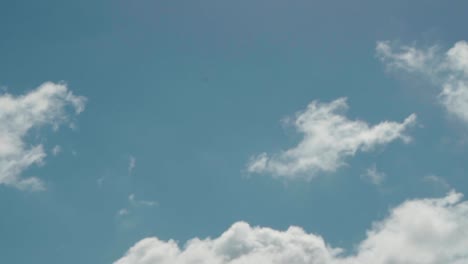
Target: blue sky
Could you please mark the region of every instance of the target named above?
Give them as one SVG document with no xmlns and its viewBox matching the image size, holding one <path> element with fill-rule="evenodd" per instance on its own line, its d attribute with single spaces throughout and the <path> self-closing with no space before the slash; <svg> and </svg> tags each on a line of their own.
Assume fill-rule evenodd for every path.
<svg viewBox="0 0 468 264">
<path fill-rule="evenodd" d="M 388 245 L 403 245 L 396 263 L 458 264 L 467 262 L 468 240 L 451 235 L 467 233 L 468 205 L 460 194 L 468 194 L 467 161 L 468 49 L 465 22 L 468 3 L 437 1 L 218 1 L 1 1 L 0 6 L 0 192 L 0 257 L 2 263 L 110 263 L 129 264 L 172 263 L 189 264 L 199 255 L 207 263 L 294 263 L 287 252 L 298 252 L 301 263 L 387 263 L 395 257 Z M 422 249 L 394 241 L 410 241 L 407 220 L 416 219 L 417 226 L 433 226 L 422 234 L 439 231 L 439 239 Z M 284 242 L 285 247 L 268 252 L 271 242 L 265 236 Z M 331 248 L 343 248 L 341 256 L 322 245 L 318 236 Z M 388 225 L 402 231 L 385 237 Z M 311 247 L 322 253 L 313 256 L 302 249 Z M 406 247 L 427 257 L 402 252 Z M 433 248 L 453 248 L 438 255 Z M 200 242 L 184 244 L 194 238 L 207 239 Z M 451 232 L 433 227 L 450 226 Z M 381 229 L 372 229 L 375 222 L 381 223 Z M 302 229 L 288 232 L 291 225 Z M 178 246 L 166 241 L 177 240 Z M 257 250 L 249 251 L 254 243 Z"/>
</svg>

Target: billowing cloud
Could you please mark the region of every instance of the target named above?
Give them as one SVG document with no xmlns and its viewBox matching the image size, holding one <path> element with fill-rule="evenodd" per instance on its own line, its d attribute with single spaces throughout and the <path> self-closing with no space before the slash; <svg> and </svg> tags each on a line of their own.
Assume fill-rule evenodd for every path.
<svg viewBox="0 0 468 264">
<path fill-rule="evenodd" d="M 468 123 L 468 43 L 464 41 L 459 41 L 451 48 L 443 53 L 440 48 L 436 46 L 424 49 L 420 49 L 410 46 L 404 46 L 396 47 L 389 42 L 378 42 L 376 49 L 378 57 L 392 70 L 402 70 L 411 73 L 417 73 L 436 85 L 440 86 L 440 92 L 438 96 L 439 102 L 443 105 L 447 112 L 456 117 L 463 122 Z"/>
<path fill-rule="evenodd" d="M 27 178 L 21 177 L 22 172 L 33 164 L 42 164 L 46 154 L 42 144 L 32 145 L 25 138 L 31 129 L 49 125 L 56 129 L 62 124 L 70 121 L 70 110 L 74 110 L 74 114 L 80 114 L 84 109 L 86 100 L 84 97 L 75 95 L 69 90 L 65 84 L 57 84 L 49 82 L 43 84 L 34 90 L 22 96 L 16 96 L 6 93 L 0 95 L 0 184 L 12 186 L 19 189 L 38 190 L 44 189 L 44 185 L 42 181 L 35 177 L 31 177 Z"/>
<path fill-rule="evenodd" d="M 233 225 L 219 237 L 202 239 L 196 238 L 189 241 L 181 248 L 175 240 L 164 241 L 154 237 L 144 239 L 134 245 L 121 259 L 117 260 L 114 264 L 193 264 L 197 263 L 210 264 L 409 264 L 461 264 L 468 263 L 468 201 L 462 201 L 462 194 L 451 192 L 445 197 L 438 199 L 420 199 L 407 201 L 392 210 L 384 220 L 373 224 L 371 229 L 367 231 L 366 238 L 359 244 L 355 253 L 350 255 L 338 248 L 334 248 L 327 244 L 321 236 L 308 233 L 298 227 L 291 227 L 284 231 L 261 227 L 253 227 L 244 222 L 238 222 Z"/>
<path fill-rule="evenodd" d="M 383 146 L 398 139 L 408 142 L 411 138 L 405 133 L 409 126 L 415 123 L 416 115 L 411 113 L 402 123 L 386 121 L 372 126 L 362 120 L 350 120 L 343 114 L 348 108 L 346 98 L 341 98 L 329 103 L 311 102 L 306 109 L 287 121 L 292 124 L 299 133 L 303 134 L 303 138 L 297 146 L 277 154 L 270 155 L 265 153 L 252 157 L 247 166 L 247 170 L 252 173 L 269 173 L 275 177 L 292 178 L 301 178 L 310 179 L 320 172 L 333 172 L 345 164 L 346 158 L 353 156 L 360 151 L 371 151 L 378 146 Z"/>
</svg>

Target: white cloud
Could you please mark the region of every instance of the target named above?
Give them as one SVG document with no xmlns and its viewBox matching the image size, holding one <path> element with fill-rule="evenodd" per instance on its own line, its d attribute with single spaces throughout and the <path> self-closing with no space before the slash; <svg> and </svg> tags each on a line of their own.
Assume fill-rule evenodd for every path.
<svg viewBox="0 0 468 264">
<path fill-rule="evenodd" d="M 129 158 L 129 162 L 128 169 L 129 175 L 131 175 L 136 166 L 136 158 L 134 156 L 130 155 Z"/>
<path fill-rule="evenodd" d="M 299 227 L 291 227 L 285 231 L 280 231 L 268 228 L 258 227 L 253 227 L 244 222 L 238 222 L 233 225 L 219 237 L 202 239 L 196 238 L 189 241 L 181 248 L 175 240 L 164 241 L 154 237 L 144 239 L 134 245 L 121 259 L 117 260 L 114 264 L 192 264 L 196 263 L 211 264 L 409 264 L 461 264 L 468 263 L 468 201 L 461 201 L 462 195 L 458 193 L 452 192 L 445 197 L 438 199 L 420 199 L 407 201 L 392 210 L 386 219 L 373 224 L 372 228 L 367 231 L 366 238 L 359 244 L 355 253 L 350 255 L 345 255 L 341 249 L 330 247 L 321 236 L 307 233 Z"/>
<path fill-rule="evenodd" d="M 395 53 L 392 48 L 390 42 L 386 41 L 377 42 L 376 49 L 377 55 L 379 59 L 386 63 L 389 68 L 394 69 L 403 69 L 409 72 L 427 72 L 431 70 L 431 66 L 437 59 L 437 54 L 438 48 L 435 46 L 422 50 L 409 46 L 404 46 L 400 47 L 400 52 Z"/>
<path fill-rule="evenodd" d="M 81 96 L 76 96 L 67 88 L 65 84 L 57 84 L 48 82 L 43 84 L 34 90 L 22 96 L 16 96 L 6 93 L 0 95 L 0 184 L 11 186 L 21 189 L 36 190 L 41 190 L 45 188 L 43 182 L 39 179 L 35 177 L 25 178 L 21 177 L 21 173 L 33 164 L 42 164 L 46 156 L 43 145 L 39 144 L 34 146 L 24 140 L 31 129 L 49 125 L 56 129 L 62 124 L 70 121 L 69 107 L 73 109 L 75 114 L 79 114 L 84 110 L 86 99 Z"/>
<path fill-rule="evenodd" d="M 385 173 L 378 170 L 375 164 L 374 165 L 366 169 L 366 171 L 361 177 L 368 180 L 372 183 L 376 185 L 380 185 L 382 183 L 386 176 Z"/>
<path fill-rule="evenodd" d="M 441 52 L 440 48 L 436 46 L 426 49 L 420 49 L 408 46 L 404 46 L 395 48 L 390 42 L 377 42 L 376 51 L 378 56 L 391 70 L 401 70 L 413 73 L 417 73 L 428 79 L 431 82 L 439 86 L 441 90 L 438 97 L 439 102 L 443 105 L 447 112 L 458 118 L 464 122 L 468 123 L 468 43 L 464 41 L 459 41 L 451 48 L 446 52 Z"/>
<path fill-rule="evenodd" d="M 306 110 L 298 113 L 295 118 L 288 120 L 303 137 L 297 146 L 277 154 L 271 155 L 265 153 L 252 157 L 246 169 L 252 173 L 270 173 L 275 177 L 312 179 L 318 172 L 333 172 L 345 164 L 346 158 L 353 156 L 360 151 L 372 151 L 375 147 L 385 145 L 395 140 L 400 139 L 408 143 L 411 138 L 405 134 L 408 127 L 415 123 L 416 115 L 411 113 L 402 123 L 387 121 L 371 126 L 366 122 L 359 120 L 349 120 L 343 113 L 349 108 L 344 97 L 328 103 L 321 103 L 314 101 L 309 104 Z"/>
</svg>

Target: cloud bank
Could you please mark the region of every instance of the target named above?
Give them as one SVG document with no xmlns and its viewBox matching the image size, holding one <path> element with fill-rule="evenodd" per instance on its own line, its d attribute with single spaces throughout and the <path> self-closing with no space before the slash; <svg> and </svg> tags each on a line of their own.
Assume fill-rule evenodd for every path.
<svg viewBox="0 0 468 264">
<path fill-rule="evenodd" d="M 410 46 L 397 46 L 387 41 L 377 43 L 376 50 L 377 55 L 384 64 L 391 70 L 401 70 L 410 73 L 420 75 L 436 85 L 440 86 L 440 92 L 438 96 L 438 100 L 448 113 L 454 116 L 465 123 L 468 123 L 468 43 L 464 41 L 459 41 L 451 48 L 444 52 L 439 47 L 435 46 L 429 48 L 423 49 Z"/>
<path fill-rule="evenodd" d="M 70 121 L 70 110 L 74 110 L 73 113 L 77 115 L 84 110 L 86 100 L 84 97 L 75 95 L 67 88 L 65 84 L 59 84 L 48 82 L 22 96 L 14 96 L 8 93 L 0 94 L 0 184 L 3 184 L 25 190 L 40 190 L 44 189 L 44 185 L 42 181 L 35 177 L 31 177 L 27 178 L 21 177 L 21 173 L 33 164 L 41 164 L 46 156 L 43 145 L 42 144 L 32 145 L 26 141 L 26 137 L 29 131 L 33 129 L 49 125 L 56 129 L 61 125 Z"/>
<path fill-rule="evenodd" d="M 210 264 L 409 264 L 459 264 L 468 263 L 468 201 L 462 201 L 462 194 L 451 192 L 447 196 L 437 199 L 420 199 L 407 201 L 390 211 L 389 215 L 383 220 L 373 224 L 366 237 L 358 246 L 355 254 L 346 255 L 343 250 L 329 246 L 322 237 L 314 234 L 307 233 L 299 227 L 291 227 L 285 231 L 281 231 L 262 227 L 253 227 L 244 222 L 238 222 L 233 225 L 219 237 L 202 239 L 196 238 L 189 241 L 181 248 L 175 240 L 164 241 L 154 237 L 144 239 L 134 245 L 121 259 L 117 260 L 114 264 L 193 264 L 197 263 Z"/>
<path fill-rule="evenodd" d="M 372 126 L 362 120 L 350 120 L 344 114 L 348 107 L 346 98 L 340 98 L 329 103 L 311 102 L 304 111 L 297 113 L 295 118 L 288 120 L 303 137 L 297 146 L 273 155 L 265 153 L 252 157 L 247 166 L 248 173 L 269 173 L 275 177 L 311 179 L 320 172 L 333 172 L 345 164 L 346 158 L 353 156 L 360 151 L 371 151 L 378 146 L 383 146 L 395 140 L 400 139 L 408 143 L 411 138 L 405 134 L 406 130 L 416 122 L 416 114 L 411 114 L 402 123 L 385 121 Z"/>
</svg>

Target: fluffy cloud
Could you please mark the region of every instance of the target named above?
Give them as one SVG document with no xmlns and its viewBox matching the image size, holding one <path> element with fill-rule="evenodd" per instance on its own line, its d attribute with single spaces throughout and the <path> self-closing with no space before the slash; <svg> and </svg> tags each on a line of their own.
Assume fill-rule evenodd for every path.
<svg viewBox="0 0 468 264">
<path fill-rule="evenodd" d="M 301 228 L 292 227 L 285 231 L 278 231 L 268 228 L 252 227 L 244 222 L 237 222 L 219 237 L 214 239 L 200 239 L 196 238 L 188 241 L 182 250 L 174 240 L 164 241 L 155 238 L 147 238 L 140 241 L 127 252 L 126 256 L 115 262 L 115 264 L 190 264 L 194 263 L 213 264 L 288 264 L 314 264 L 329 263 L 340 250 L 329 249 L 320 236 L 305 233 Z"/>
<path fill-rule="evenodd" d="M 263 153 L 252 158 L 247 166 L 247 170 L 252 173 L 270 173 L 276 177 L 311 179 L 319 172 L 331 172 L 335 171 L 344 164 L 347 157 L 353 156 L 359 151 L 372 151 L 375 147 L 385 145 L 397 139 L 402 139 L 405 143 L 411 140 L 405 133 L 408 127 L 416 122 L 416 114 L 409 115 L 402 123 L 386 121 L 372 126 L 363 121 L 348 119 L 344 114 L 348 107 L 345 97 L 328 103 L 321 103 L 314 101 L 309 104 L 306 110 L 298 113 L 295 118 L 288 120 L 303 137 L 297 146 L 274 155 Z"/>
<path fill-rule="evenodd" d="M 73 109 L 75 114 L 78 114 L 84 110 L 86 98 L 80 96 L 76 96 L 63 84 L 57 84 L 48 82 L 43 84 L 34 90 L 24 95 L 16 97 L 8 93 L 0 95 L 0 183 L 21 189 L 38 190 L 44 189 L 44 183 L 36 177 L 22 178 L 21 173 L 33 164 L 41 164 L 46 156 L 43 145 L 38 145 L 32 146 L 24 140 L 31 129 L 51 125 L 55 130 L 62 124 L 70 121 L 69 108 Z"/>
<path fill-rule="evenodd" d="M 438 99 L 450 115 L 451 114 L 464 122 L 468 123 L 468 43 L 464 41 L 460 41 L 447 51 L 443 53 L 440 48 L 436 46 L 424 49 L 419 49 L 409 46 L 395 47 L 389 42 L 378 42 L 376 50 L 378 56 L 391 70 L 401 70 L 412 73 L 416 73 L 426 78 L 431 82 L 441 87 Z"/>
<path fill-rule="evenodd" d="M 299 227 L 291 227 L 285 231 L 281 231 L 260 227 L 253 227 L 244 222 L 237 222 L 219 237 L 202 239 L 196 238 L 189 241 L 181 249 L 175 240 L 163 241 L 155 237 L 143 239 L 132 247 L 121 259 L 117 260 L 114 264 L 193 264 L 197 263 L 210 264 L 409 264 L 459 264 L 468 263 L 468 201 L 462 201 L 462 194 L 451 192 L 445 197 L 438 199 L 421 199 L 407 201 L 392 210 L 386 219 L 373 224 L 366 237 L 358 246 L 355 254 L 346 256 L 341 249 L 329 246 L 320 236 L 307 233 Z"/>
</svg>

